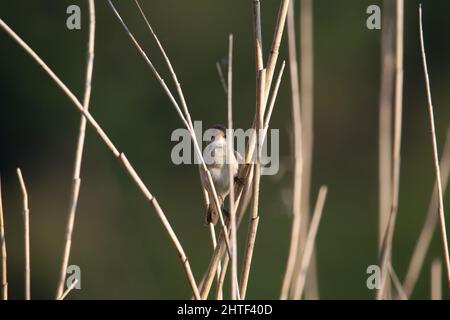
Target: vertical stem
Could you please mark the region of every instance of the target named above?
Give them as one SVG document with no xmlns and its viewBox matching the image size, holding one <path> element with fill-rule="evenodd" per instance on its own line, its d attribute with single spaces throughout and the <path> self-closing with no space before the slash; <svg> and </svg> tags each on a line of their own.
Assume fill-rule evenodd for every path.
<svg viewBox="0 0 450 320">
<path fill-rule="evenodd" d="M 219 287 L 221 270 L 221 264 L 219 263 L 217 270 L 217 286 L 216 299 L 218 300 L 222 300 L 223 298 L 223 291 L 221 287 Z M 214 251 L 217 245 L 217 239 L 215 231 L 214 224 L 213 223 L 209 223 L 209 226 L 211 238 L 213 246 L 213 249 Z"/>
<path fill-rule="evenodd" d="M 419 27 L 421 51 L 422 60 L 426 86 L 426 91 L 428 103 L 429 118 L 431 130 L 433 151 L 434 162 L 437 185 L 438 189 L 439 211 L 442 241 L 444 251 L 446 270 L 447 268 L 447 287 L 450 287 L 450 262 L 448 244 L 445 220 L 442 186 L 440 168 L 438 156 L 436 132 L 435 131 L 434 115 L 431 92 L 425 49 L 423 33 L 422 16 L 422 9 L 420 4 L 419 11 Z"/>
<path fill-rule="evenodd" d="M 384 8 L 381 45 L 382 64 L 380 96 L 379 133 L 379 220 L 379 247 L 381 250 L 381 245 L 384 237 L 389 215 L 389 210 L 391 202 L 390 198 L 391 194 L 391 158 L 392 149 L 391 145 L 392 101 L 391 101 L 393 89 L 394 69 L 393 29 L 393 2 L 390 0 L 384 0 Z"/>
<path fill-rule="evenodd" d="M 65 242 L 62 262 L 56 296 L 56 298 L 60 297 L 63 293 L 66 276 L 70 255 L 72 241 L 72 237 L 79 195 L 81 181 L 80 177 L 81 173 L 81 167 L 83 156 L 86 127 L 86 118 L 82 115 L 81 117 L 74 165 L 73 174 L 72 186 L 68 217 L 65 238 Z M 84 110 L 88 111 L 91 94 L 91 86 L 93 70 L 94 58 L 95 32 L 95 7 L 94 0 L 89 0 L 89 30 L 88 49 L 86 73 L 84 98 L 83 99 L 83 104 Z"/>
<path fill-rule="evenodd" d="M 402 126 L 403 75 L 403 25 L 404 15 L 403 17 L 404 5 L 403 0 L 397 0 L 395 11 L 395 61 L 395 82 L 394 101 L 395 105 L 393 157 L 391 167 L 391 190 L 392 192 L 389 219 L 383 240 L 384 244 L 381 270 L 384 281 L 388 281 L 388 268 L 391 264 L 392 248 L 392 243 L 396 220 L 398 208 L 400 169 L 401 136 Z M 383 283 L 382 288 L 389 284 Z"/>
<path fill-rule="evenodd" d="M 25 299 L 29 301 L 31 297 L 30 282 L 30 241 L 29 218 L 28 194 L 26 188 L 22 175 L 21 170 L 17 167 L 17 173 L 22 193 L 23 197 L 23 204 L 24 226 L 24 232 L 25 254 Z"/>
<path fill-rule="evenodd" d="M 442 300 L 442 264 L 440 260 L 439 259 L 435 259 L 432 263 L 431 268 L 431 286 L 430 284 L 431 290 L 431 300 Z"/>
<path fill-rule="evenodd" d="M 234 193 L 234 167 L 235 163 L 232 161 L 234 152 L 233 126 L 232 109 L 232 82 L 233 60 L 233 35 L 230 33 L 228 40 L 228 62 L 227 85 L 227 108 L 228 112 L 227 116 L 228 120 L 228 131 L 226 135 L 227 139 L 227 158 L 228 168 L 229 190 L 229 200 L 231 224 L 230 228 L 231 230 L 231 244 L 232 256 L 231 263 L 232 261 L 231 270 L 231 294 L 232 300 L 236 300 L 238 296 L 237 277 L 237 229 L 235 212 Z"/>
<path fill-rule="evenodd" d="M 8 291 L 7 270 L 7 256 L 6 243 L 4 226 L 3 205 L 2 201 L 2 197 L 1 178 L 0 179 L 0 233 L 1 247 L 2 269 L 1 295 L 2 300 L 8 300 Z"/>
<path fill-rule="evenodd" d="M 301 299 L 304 290 L 307 277 L 308 270 L 311 260 L 314 248 L 315 241 L 321 219 L 324 206 L 328 190 L 326 186 L 322 186 L 319 191 L 314 212 L 309 230 L 307 236 L 304 249 L 300 260 L 301 262 L 298 279 L 293 288 L 293 293 L 292 297 L 295 299 Z"/>
<path fill-rule="evenodd" d="M 302 181 L 303 164 L 302 143 L 302 125 L 300 105 L 300 95 L 298 83 L 298 68 L 296 52 L 295 37 L 294 16 L 293 3 L 290 4 L 288 12 L 288 39 L 289 61 L 292 103 L 292 116 L 294 136 L 294 172 L 293 203 L 292 207 L 293 213 L 293 219 L 291 233 L 291 238 L 286 268 L 281 290 L 280 298 L 284 300 L 288 298 L 290 287 L 292 283 L 296 260 L 299 249 L 298 247 L 302 222 L 301 207 Z"/>
<path fill-rule="evenodd" d="M 289 5 L 289 0 L 282 0 L 278 13 L 276 26 L 271 47 L 271 50 L 269 55 L 267 64 L 266 69 L 267 69 L 266 74 L 266 88 L 265 86 L 266 99 L 267 101 L 267 95 L 269 94 L 272 81 L 279 53 L 279 50 L 284 29 L 287 14 Z M 263 111 L 265 113 L 265 105 Z"/>
<path fill-rule="evenodd" d="M 241 281 L 240 285 L 242 298 L 245 299 L 254 249 L 258 225 L 259 219 L 259 195 L 261 171 L 260 162 L 261 152 L 263 140 L 262 139 L 264 115 L 262 110 L 262 106 L 264 103 L 266 95 L 264 91 L 266 82 L 265 75 L 266 69 L 258 71 L 258 77 L 256 111 L 256 117 L 257 121 L 256 130 L 257 141 L 256 146 L 256 162 L 254 163 L 253 188 L 252 211 L 250 218 L 247 240 L 244 257 L 243 267 L 241 273 Z"/>
<path fill-rule="evenodd" d="M 300 93 L 301 91 L 300 101 L 302 116 L 302 127 L 303 131 L 302 135 L 303 159 L 302 190 L 301 211 L 303 222 L 301 227 L 301 231 L 299 249 L 303 251 L 304 246 L 308 232 L 310 217 L 310 195 L 313 153 L 314 129 L 314 59 L 313 32 L 313 0 L 300 0 Z M 305 297 L 308 299 L 319 299 L 318 284 L 315 251 L 313 251 L 305 286 Z M 296 264 L 299 270 L 301 263 L 298 258 Z M 295 283 L 298 275 L 294 275 L 294 283 Z"/>
<path fill-rule="evenodd" d="M 392 152 L 392 117 L 395 68 L 394 45 L 394 33 L 395 5 L 394 1 L 388 0 L 384 0 L 383 12 L 383 21 L 381 39 L 381 74 L 379 112 L 379 214 L 379 225 L 378 238 L 380 262 L 379 262 L 382 272 L 382 287 L 386 284 L 388 293 L 390 292 L 390 282 L 385 281 L 388 275 L 387 270 L 387 260 L 385 256 L 390 251 L 383 248 L 388 244 L 388 232 L 392 206 Z M 381 298 L 381 290 L 377 290 L 377 297 Z"/>
<path fill-rule="evenodd" d="M 435 182 L 431 198 L 429 204 L 424 224 L 422 228 L 409 264 L 403 284 L 403 287 L 407 296 L 410 297 L 414 289 L 420 273 L 430 245 L 439 216 L 438 205 L 438 197 L 437 182 Z M 442 179 L 442 186 L 444 194 L 446 190 L 450 173 L 450 126 L 447 130 L 446 140 L 442 154 L 440 166 Z"/>
<path fill-rule="evenodd" d="M 217 271 L 218 270 L 217 272 L 220 273 L 219 279 L 218 282 L 218 290 L 222 291 L 223 289 L 224 281 L 226 274 L 229 262 L 229 256 L 227 255 L 225 255 L 222 264 L 222 268 L 221 272 L 218 267 Z"/>
<path fill-rule="evenodd" d="M 255 44 L 255 56 L 256 70 L 262 70 L 263 68 L 263 53 L 261 25 L 260 2 L 259 0 L 253 0 L 253 20 L 252 18 L 253 24 L 253 28 Z"/>
</svg>

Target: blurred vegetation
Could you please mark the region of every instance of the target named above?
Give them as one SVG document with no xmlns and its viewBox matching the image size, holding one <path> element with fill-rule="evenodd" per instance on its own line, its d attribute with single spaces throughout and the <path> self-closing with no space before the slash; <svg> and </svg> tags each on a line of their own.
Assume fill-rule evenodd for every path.
<svg viewBox="0 0 450 320">
<path fill-rule="evenodd" d="M 366 8 L 371 4 L 382 4 L 379 0 L 314 1 L 315 86 L 315 138 L 312 199 L 314 203 L 319 185 L 328 184 L 329 193 L 317 240 L 320 298 L 337 299 L 371 299 L 375 294 L 366 288 L 366 266 L 377 263 L 378 169 L 378 104 L 380 73 L 380 31 L 366 29 Z M 66 97 L 27 55 L 4 32 L 0 32 L 0 171 L 3 185 L 10 292 L 10 298 L 23 298 L 23 248 L 21 198 L 14 168 L 21 167 L 30 194 L 32 298 L 53 299 L 61 260 L 75 146 L 80 116 Z M 127 156 L 158 199 L 183 244 L 198 281 L 206 269 L 211 253 L 208 229 L 203 224 L 204 212 L 197 168 L 193 165 L 174 166 L 170 160 L 171 132 L 182 125 L 174 109 L 145 63 L 133 47 L 105 1 L 96 1 L 97 29 L 91 112 L 116 144 Z M 131 299 L 190 298 L 190 291 L 178 258 L 153 211 L 93 131 L 89 128 L 86 143 L 79 208 L 77 215 L 70 263 L 80 265 L 82 272 L 82 289 L 71 293 L 72 299 Z M 193 119 L 203 121 L 205 126 L 226 120 L 226 101 L 214 63 L 225 58 L 228 33 L 234 33 L 234 124 L 245 129 L 251 124 L 255 97 L 255 74 L 250 1 L 166 1 L 142 1 L 142 5 L 172 61 L 183 87 Z M 427 121 L 426 97 L 419 53 L 418 20 L 418 1 L 405 1 L 405 91 L 399 212 L 394 241 L 393 263 L 402 280 L 423 222 L 434 182 L 431 139 Z M 87 1 L 15 0 L 0 3 L 0 15 L 53 69 L 78 97 L 83 95 L 88 25 Z M 278 298 L 287 255 L 291 220 L 290 196 L 292 170 L 289 77 L 285 74 L 271 125 L 280 130 L 281 169 L 279 175 L 262 179 L 261 217 L 248 293 L 249 298 Z M 439 145 L 441 150 L 450 118 L 448 85 L 450 81 L 449 2 L 424 0 L 424 25 Z M 117 1 L 120 12 L 165 78 L 169 78 L 160 55 L 132 1 Z M 413 298 L 429 298 L 430 263 L 433 258 L 442 256 L 440 234 L 436 233 Z M 262 11 L 264 52 L 267 59 L 279 1 L 262 1 Z M 82 10 L 82 31 L 70 31 L 65 26 L 67 5 L 78 3 Z M 242 244 L 247 229 L 244 223 L 238 236 Z M 280 60 L 287 58 L 284 40 Z M 444 204 L 450 206 L 447 195 Z"/>
</svg>

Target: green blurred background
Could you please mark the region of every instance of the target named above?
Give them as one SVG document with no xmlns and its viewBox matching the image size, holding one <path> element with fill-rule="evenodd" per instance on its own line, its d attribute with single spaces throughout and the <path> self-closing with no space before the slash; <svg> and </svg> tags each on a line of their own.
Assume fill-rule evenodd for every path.
<svg viewBox="0 0 450 320">
<path fill-rule="evenodd" d="M 317 240 L 320 297 L 327 299 L 371 299 L 375 294 L 366 287 L 366 267 L 377 263 L 378 193 L 378 112 L 380 69 L 380 31 L 366 29 L 366 7 L 381 1 L 342 0 L 338 1 L 316 0 L 314 6 L 315 135 L 312 202 L 321 183 L 329 186 L 329 194 Z M 31 272 L 33 298 L 51 299 L 55 293 L 62 253 L 75 147 L 80 116 L 68 99 L 24 52 L 4 32 L 0 32 L 0 162 L 6 225 L 10 298 L 23 298 L 23 237 L 20 190 L 14 169 L 21 167 L 29 191 L 31 215 Z M 182 125 L 173 107 L 149 69 L 130 42 L 106 2 L 96 0 L 97 28 L 91 112 L 116 144 L 128 157 L 158 200 L 185 248 L 196 278 L 200 279 L 209 262 L 211 247 L 208 229 L 203 225 L 204 212 L 197 168 L 192 165 L 175 166 L 170 159 L 172 131 Z M 190 298 L 190 290 L 178 258 L 154 211 L 90 127 L 87 134 L 79 208 L 76 220 L 70 264 L 81 266 L 82 289 L 71 292 L 71 299 L 133 299 Z M 224 1 L 210 0 L 186 1 L 167 0 L 163 1 L 142 1 L 143 7 L 167 51 L 183 86 L 193 119 L 203 121 L 205 126 L 226 121 L 226 101 L 214 64 L 225 59 L 228 33 L 234 33 L 234 122 L 236 127 L 246 128 L 251 124 L 255 100 L 254 59 L 250 1 Z M 405 2 L 405 58 L 404 119 L 399 211 L 394 242 L 393 263 L 402 280 L 424 219 L 434 181 L 432 153 L 418 35 L 418 0 Z M 15 0 L 0 3 L 0 16 L 37 52 L 80 99 L 83 95 L 88 25 L 87 1 Z M 292 181 L 291 124 L 289 78 L 286 71 L 271 125 L 280 129 L 281 168 L 278 175 L 263 177 L 259 229 L 247 298 L 278 298 L 288 250 L 291 220 L 290 198 Z M 438 143 L 441 151 L 449 122 L 450 82 L 450 2 L 441 1 L 423 1 L 425 34 L 435 111 Z M 168 83 L 173 87 L 160 55 L 132 1 L 116 1 L 120 12 Z M 433 258 L 442 257 L 440 235 L 436 233 L 413 298 L 429 298 L 430 264 Z M 279 1 L 262 1 L 263 40 L 265 60 L 272 37 Z M 71 31 L 66 28 L 66 7 L 77 3 L 82 9 L 82 31 Z M 246 236 L 246 222 L 237 235 L 242 245 Z M 287 58 L 284 39 L 279 61 Z"/>
</svg>

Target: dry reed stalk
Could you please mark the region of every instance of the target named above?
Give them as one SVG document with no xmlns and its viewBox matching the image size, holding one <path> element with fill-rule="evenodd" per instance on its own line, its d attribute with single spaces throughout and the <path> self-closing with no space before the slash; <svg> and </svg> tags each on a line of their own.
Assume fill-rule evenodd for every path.
<svg viewBox="0 0 450 320">
<path fill-rule="evenodd" d="M 73 174 L 71 194 L 65 238 L 65 242 L 62 262 L 56 297 L 62 296 L 70 255 L 72 240 L 72 236 L 78 202 L 81 181 L 80 176 L 83 155 L 86 127 L 86 120 L 84 116 L 81 116 L 77 146 L 74 165 Z M 86 74 L 83 103 L 84 109 L 88 111 L 91 94 L 91 86 L 93 70 L 94 58 L 95 32 L 95 7 L 94 0 L 89 0 L 89 29 L 88 48 Z"/>
<path fill-rule="evenodd" d="M 0 179 L 0 234 L 1 246 L 2 268 L 2 275 L 1 292 L 1 296 L 2 300 L 8 300 L 8 292 L 7 269 L 7 255 L 6 244 L 4 224 L 3 207 L 2 197 L 1 178 Z"/>
<path fill-rule="evenodd" d="M 253 13 L 252 20 L 254 37 L 255 45 L 255 58 L 256 70 L 258 71 L 263 69 L 263 55 L 262 36 L 261 25 L 260 0 L 253 0 L 253 8 L 252 15 Z M 258 73 L 257 76 L 258 78 Z"/>
<path fill-rule="evenodd" d="M 285 62 L 284 60 L 278 74 L 276 82 L 270 101 L 269 105 L 269 109 L 267 110 L 266 117 L 264 121 L 264 128 L 262 141 L 265 140 L 271 117 L 275 104 L 278 92 L 285 66 Z M 249 201 L 247 201 L 244 199 L 239 202 L 239 206 L 236 213 L 238 220 L 238 228 L 243 218 L 243 213 Z M 225 275 L 229 260 L 228 261 L 229 256 L 225 256 L 223 260 L 223 267 L 220 278 L 219 285 L 220 290 L 223 285 Z M 250 198 L 246 197 L 248 190 L 252 185 L 252 183 L 245 185 L 242 194 L 242 198 Z M 248 180 L 253 182 L 253 170 L 251 170 L 249 174 Z M 242 276 L 241 278 L 241 284 L 242 282 Z"/>
<path fill-rule="evenodd" d="M 31 300 L 30 277 L 30 239 L 29 216 L 28 194 L 22 175 L 21 170 L 17 167 L 17 174 L 22 194 L 23 202 L 24 229 L 25 258 L 25 283 L 24 281 L 25 287 L 25 300 Z"/>
<path fill-rule="evenodd" d="M 389 218 L 390 209 L 392 201 L 391 200 L 392 155 L 392 139 L 391 135 L 392 125 L 392 101 L 394 77 L 394 49 L 393 38 L 394 2 L 389 0 L 385 0 L 384 5 L 383 22 L 381 40 L 382 69 L 381 73 L 379 111 L 379 230 L 378 234 L 379 248 L 381 250 L 382 245 Z"/>
<path fill-rule="evenodd" d="M 399 278 L 392 265 L 393 264 L 389 264 L 388 267 L 388 271 L 390 276 L 397 291 L 397 295 L 399 299 L 403 300 L 407 300 L 408 298 L 399 279 Z"/>
<path fill-rule="evenodd" d="M 229 262 L 229 256 L 227 255 L 225 255 L 223 261 L 221 265 L 222 266 L 222 270 L 220 271 L 219 282 L 218 280 L 217 288 L 218 292 L 219 290 L 222 291 L 223 289 L 224 281 L 226 274 Z M 220 263 L 219 266 L 217 269 L 218 271 L 217 270 L 218 274 L 219 272 Z M 217 296 L 216 294 L 216 297 L 218 300 Z"/>
<path fill-rule="evenodd" d="M 252 165 L 254 173 L 252 182 L 253 188 L 252 214 L 250 220 L 241 272 L 241 281 L 239 285 L 240 291 L 243 299 L 245 299 L 250 269 L 256 237 L 258 221 L 259 187 L 260 176 L 259 157 L 260 142 L 259 137 L 262 126 L 260 119 L 264 118 L 263 105 L 266 98 L 264 92 L 264 88 L 266 84 L 265 79 L 265 72 L 263 62 L 263 51 L 262 38 L 261 23 L 260 0 L 253 0 L 252 20 L 254 40 L 256 75 L 256 105 L 254 122 L 252 127 L 257 130 L 256 134 L 252 134 L 251 140 L 256 139 L 256 147 L 257 151 L 256 160 L 256 164 Z M 250 156 L 250 148 L 246 154 Z M 249 188 L 251 182 L 247 181 Z"/>
<path fill-rule="evenodd" d="M 217 269 L 217 283 L 216 296 L 216 300 L 223 300 L 223 284 L 225 273 L 222 275 L 222 269 L 221 262 L 219 262 Z M 220 81 L 224 91 L 225 95 L 228 100 L 228 93 L 227 84 L 225 80 L 221 66 L 219 62 L 216 62 L 216 67 Z M 215 233 L 214 224 L 210 223 L 211 234 L 214 233 L 213 248 L 215 249 L 217 245 L 217 241 Z M 228 266 L 228 261 L 229 257 L 228 255 L 223 258 L 227 260 L 225 265 L 224 263 L 224 268 L 225 272 Z M 206 193 L 207 200 L 209 203 L 209 198 Z M 234 183 L 234 178 L 233 181 Z M 208 209 L 208 204 L 207 207 Z"/>
<path fill-rule="evenodd" d="M 300 269 L 298 275 L 297 281 L 294 285 L 292 289 L 293 293 L 292 298 L 295 299 L 301 299 L 303 292 L 305 288 L 305 284 L 307 280 L 308 270 L 314 250 L 314 247 L 317 234 L 322 215 L 323 210 L 328 190 L 326 186 L 322 186 L 319 191 L 313 215 L 306 240 L 304 249 L 302 253 Z"/>
<path fill-rule="evenodd" d="M 283 61 L 276 80 L 275 86 L 273 90 L 272 96 L 269 103 L 269 107 L 267 111 L 265 120 L 264 121 L 264 135 L 262 140 L 264 141 L 266 138 L 267 131 L 269 126 L 269 124 L 273 111 L 278 93 L 279 88 L 284 71 L 285 67 L 285 61 Z"/>
<path fill-rule="evenodd" d="M 402 111 L 403 89 L 403 38 L 404 4 L 403 0 L 396 0 L 395 17 L 395 50 L 394 48 L 395 63 L 394 67 L 395 71 L 395 84 L 394 99 L 395 103 L 394 124 L 394 133 L 393 156 L 391 167 L 391 189 L 392 193 L 390 196 L 391 203 L 390 212 L 387 225 L 385 231 L 382 248 L 381 261 L 381 274 L 384 276 L 382 281 L 388 281 L 388 267 L 391 263 L 392 249 L 392 244 L 398 208 L 399 189 L 400 169 L 401 134 L 402 128 Z M 382 298 L 383 290 L 379 290 L 378 298 Z M 382 288 L 387 285 L 382 283 Z"/>
<path fill-rule="evenodd" d="M 204 192 L 212 192 L 214 196 L 216 209 L 217 207 L 222 228 L 226 231 L 225 223 L 218 200 L 218 198 L 212 180 L 204 162 L 201 152 L 196 140 L 192 122 L 180 83 L 171 63 L 159 39 L 154 31 L 141 6 L 138 0 L 134 1 L 149 30 L 158 46 L 159 49 L 169 70 L 176 87 L 178 96 L 181 101 L 184 114 L 182 114 L 178 105 L 162 79 L 130 31 L 118 13 L 111 1 L 108 1 L 114 12 L 130 37 L 133 43 L 149 65 L 155 75 L 162 85 L 167 94 L 174 105 L 184 124 L 190 133 L 194 144 L 197 156 L 202 162 L 199 166 L 202 187 Z M 228 97 L 228 89 L 225 84 L 222 71 L 219 64 L 216 64 L 221 81 L 225 92 Z M 217 242 L 214 226 L 210 227 L 210 233 L 213 240 L 213 247 L 216 248 Z M 228 248 L 229 254 L 232 254 L 228 238 L 226 238 L 225 240 Z M 209 198 L 206 193 L 205 198 L 206 208 L 209 204 Z M 204 175 L 208 176 L 205 180 L 209 180 L 209 186 L 204 184 Z M 219 264 L 217 274 L 218 282 L 220 278 L 220 266 Z M 222 290 L 218 290 L 217 295 L 218 298 L 222 297 Z"/>
<path fill-rule="evenodd" d="M 200 171 L 201 178 L 207 182 L 206 186 L 209 193 L 213 195 L 214 200 L 213 204 L 219 215 L 221 226 L 227 235 L 227 229 L 221 208 L 212 178 L 203 158 L 201 150 L 198 144 L 191 119 L 180 84 L 169 59 L 162 45 L 153 30 L 149 22 L 139 4 L 137 0 L 135 2 L 151 33 L 154 38 L 167 65 L 176 87 L 178 95 L 182 105 L 183 111 L 181 109 L 178 103 L 172 93 L 147 55 L 129 29 L 127 25 L 118 12 L 111 0 L 107 0 L 113 12 L 129 37 L 132 43 L 141 55 L 162 87 L 172 104 L 175 108 L 179 116 L 189 133 L 194 146 L 195 153 L 200 162 L 201 173 Z M 225 240 L 228 252 L 231 256 L 231 251 L 228 236 Z"/>
<path fill-rule="evenodd" d="M 210 262 L 200 289 L 202 298 L 204 298 L 208 296 L 217 267 L 225 251 L 224 245 L 227 238 L 222 231 L 219 237 L 218 244 L 211 258 Z M 289 0 L 283 0 L 280 5 L 280 7 L 275 28 L 274 36 L 268 61 L 268 66 L 275 68 L 278 56 L 280 43 L 284 28 Z M 244 191 L 249 189 L 250 180 L 249 177 L 252 171 L 252 166 L 248 165 L 242 165 L 237 176 L 245 183 L 236 185 L 236 190 L 235 194 L 238 209 L 236 217 L 239 222 L 245 210 L 240 211 L 239 208 L 244 208 L 245 206 L 241 205 L 241 201 L 246 199 Z M 256 138 L 252 135 L 253 138 L 250 139 L 244 159 L 246 164 L 249 162 L 255 146 Z M 270 75 L 266 74 L 266 102 L 268 99 L 270 92 L 267 88 L 270 88 L 273 76 L 273 70 Z M 256 119 L 254 119 L 252 128 L 254 128 L 256 124 Z M 265 101 L 264 106 L 267 105 Z"/>
<path fill-rule="evenodd" d="M 57 300 L 64 300 L 70 292 L 74 289 L 78 282 L 78 279 L 75 279 L 73 283 L 59 296 L 58 295 Z"/>
<path fill-rule="evenodd" d="M 264 91 L 266 82 L 265 77 L 266 68 L 258 71 L 258 81 L 256 97 L 256 112 L 257 124 L 256 128 L 257 132 L 256 157 L 256 162 L 252 165 L 254 166 L 253 185 L 252 212 L 250 216 L 248 231 L 243 264 L 241 272 L 241 278 L 240 289 L 243 300 L 245 299 L 247 290 L 249 276 L 255 244 L 259 220 L 259 194 L 260 186 L 261 168 L 260 163 L 261 159 L 262 137 L 263 122 L 264 122 L 263 106 L 266 95 Z"/>
<path fill-rule="evenodd" d="M 421 51 L 424 75 L 425 77 L 429 116 L 431 130 L 434 162 L 439 202 L 439 216 L 440 220 L 442 241 L 444 251 L 446 270 L 447 268 L 447 287 L 450 287 L 450 262 L 447 236 L 444 211 L 443 196 L 440 168 L 438 156 L 436 132 L 435 131 L 434 114 L 432 101 L 430 84 L 426 57 L 423 33 L 422 10 L 421 5 L 419 5 L 419 27 Z"/>
<path fill-rule="evenodd" d="M 217 269 L 217 282 L 216 299 L 219 300 L 223 300 L 223 291 L 221 287 L 219 287 L 220 278 L 221 270 L 221 265 L 220 263 Z M 213 224 L 209 222 L 209 226 L 210 232 L 213 248 L 213 251 L 216 247 L 217 245 L 217 239 L 215 229 Z"/>
<path fill-rule="evenodd" d="M 269 107 L 266 113 L 265 119 L 264 120 L 262 141 L 264 142 L 266 138 L 269 125 L 270 121 L 273 111 L 281 82 L 285 67 L 285 61 L 283 61 L 280 69 L 278 72 L 278 74 L 271 98 L 270 97 Z M 249 197 L 247 197 L 248 193 L 247 192 L 252 183 L 253 179 L 253 165 L 249 173 L 248 179 L 250 183 L 245 185 L 243 191 L 241 195 L 244 201 L 235 201 L 240 203 L 238 208 L 237 215 L 240 219 L 237 224 L 239 225 L 243 216 L 242 212 L 245 211 L 249 202 Z"/>
<path fill-rule="evenodd" d="M 300 96 L 298 78 L 298 69 L 296 49 L 295 38 L 294 13 L 293 2 L 289 7 L 287 20 L 288 28 L 288 40 L 289 64 L 292 102 L 291 100 L 292 112 L 292 116 L 294 136 L 294 172 L 293 203 L 293 219 L 291 231 L 291 238 L 287 262 L 280 295 L 280 299 L 284 300 L 288 299 L 292 284 L 296 260 L 299 253 L 299 245 L 301 228 L 303 215 L 301 214 L 302 176 L 303 166 L 302 143 L 302 123 L 300 105 Z"/>
<path fill-rule="evenodd" d="M 439 258 L 432 261 L 431 270 L 431 300 L 442 300 L 442 264 Z"/>
<path fill-rule="evenodd" d="M 233 164 L 231 160 L 234 153 L 233 126 L 232 99 L 233 53 L 233 36 L 231 33 L 228 38 L 228 61 L 227 84 L 227 105 L 228 131 L 226 135 L 227 139 L 227 153 L 228 167 L 229 189 L 229 202 L 231 241 L 232 258 L 231 260 L 232 264 L 231 269 L 231 296 L 232 300 L 238 299 L 239 293 L 238 294 L 237 260 L 237 231 L 235 203 L 234 188 L 234 179 Z"/>
<path fill-rule="evenodd" d="M 272 43 L 271 48 L 266 67 L 267 71 L 266 72 L 266 87 L 265 89 L 266 97 L 268 97 L 275 69 L 277 62 L 282 36 L 284 29 L 287 13 L 289 5 L 289 0 L 282 0 L 278 13 L 276 25 L 275 29 Z M 264 106 L 263 113 L 265 112 L 265 104 Z"/>
<path fill-rule="evenodd" d="M 310 220 L 311 211 L 310 206 L 310 195 L 313 153 L 314 131 L 314 58 L 313 33 L 313 0 L 300 0 L 300 29 L 299 31 L 300 45 L 299 49 L 300 53 L 300 102 L 302 118 L 303 140 L 302 144 L 303 150 L 302 198 L 301 203 L 302 207 L 301 211 L 303 221 L 301 229 L 299 249 L 303 250 L 304 245 L 308 231 Z M 319 299 L 317 271 L 315 251 L 313 251 L 310 265 L 305 286 L 305 297 L 308 299 Z M 301 261 L 299 260 L 300 256 L 298 254 L 296 264 L 296 271 L 300 270 Z M 299 273 L 295 273 L 293 283 L 295 283 Z"/>
<path fill-rule="evenodd" d="M 391 207 L 392 183 L 392 132 L 392 101 L 394 78 L 395 69 L 394 68 L 394 53 L 393 32 L 394 10 L 395 2 L 386 0 L 384 2 L 381 41 L 381 60 L 382 66 L 380 84 L 379 119 L 379 192 L 379 219 L 378 242 L 380 257 L 383 256 L 383 240 L 386 238 Z M 387 285 L 388 293 L 390 292 L 389 282 Z M 382 274 L 386 275 L 386 271 Z M 379 297 L 379 289 L 377 294 Z"/>
<path fill-rule="evenodd" d="M 32 57 L 66 95 L 71 101 L 80 113 L 84 115 L 88 122 L 113 154 L 116 159 L 122 164 L 127 173 L 145 197 L 151 203 L 155 210 L 159 219 L 173 244 L 183 265 L 188 280 L 196 299 L 200 298 L 199 292 L 187 257 L 181 244 L 156 199 L 150 192 L 125 156 L 125 154 L 120 152 L 112 142 L 108 136 L 89 112 L 83 106 L 77 98 L 46 64 L 2 19 L 0 19 L 0 27 L 9 35 Z"/>
<path fill-rule="evenodd" d="M 426 218 L 421 231 L 415 247 L 408 267 L 403 285 L 407 297 L 410 297 L 414 289 L 423 265 L 430 244 L 435 230 L 439 215 L 438 206 L 438 196 L 437 183 L 435 183 L 428 208 Z M 450 126 L 447 130 L 446 138 L 440 164 L 443 193 L 445 194 L 450 173 Z"/>
<path fill-rule="evenodd" d="M 267 132 L 272 114 L 278 94 L 278 89 L 280 88 L 281 80 L 283 76 L 284 69 L 286 64 L 284 60 L 279 71 L 273 92 L 270 100 L 269 107 L 266 114 L 266 118 L 264 120 L 264 128 L 262 142 L 266 139 Z M 243 200 L 239 202 L 239 206 L 237 210 L 236 214 L 239 218 L 237 222 L 239 227 L 243 217 L 243 213 L 247 207 L 248 201 Z M 220 276 L 219 288 L 222 288 L 225 275 L 228 264 L 228 256 L 224 256 L 223 269 Z M 248 190 L 253 184 L 251 182 L 250 184 L 246 184 L 242 193 L 242 197 L 246 198 Z M 253 171 L 251 169 L 250 174 L 248 179 L 253 182 Z M 216 270 L 220 270 L 220 263 L 218 269 Z M 242 276 L 241 278 L 241 284 L 242 282 Z"/>
<path fill-rule="evenodd" d="M 199 287 L 201 299 L 204 300 L 208 297 L 211 287 L 214 275 L 216 274 L 218 266 L 220 263 L 221 259 L 225 252 L 225 244 L 224 240 L 225 236 L 222 230 L 219 235 L 216 248 L 213 253 L 207 270 Z M 229 264 L 228 263 L 227 259 L 225 259 L 222 266 L 222 270 L 221 274 L 226 272 L 225 264 Z M 222 274 L 221 277 L 222 279 Z M 220 286 L 220 281 L 219 284 Z"/>
</svg>

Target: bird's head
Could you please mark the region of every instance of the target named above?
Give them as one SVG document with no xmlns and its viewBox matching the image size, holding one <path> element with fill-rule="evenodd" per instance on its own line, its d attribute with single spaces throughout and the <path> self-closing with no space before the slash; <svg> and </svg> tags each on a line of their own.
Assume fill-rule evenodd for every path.
<svg viewBox="0 0 450 320">
<path fill-rule="evenodd" d="M 226 127 L 220 124 L 217 124 L 210 128 L 211 132 L 211 142 L 213 141 L 217 141 L 221 139 L 225 139 L 226 137 Z"/>
</svg>

